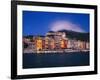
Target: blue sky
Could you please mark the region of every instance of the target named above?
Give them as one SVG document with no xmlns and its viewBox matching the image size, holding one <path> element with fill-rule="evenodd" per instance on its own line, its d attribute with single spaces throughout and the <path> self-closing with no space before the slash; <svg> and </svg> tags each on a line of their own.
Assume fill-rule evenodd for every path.
<svg viewBox="0 0 100 80">
<path fill-rule="evenodd" d="M 44 12 L 28 11 L 23 11 L 23 35 L 45 35 L 47 32 L 52 30 L 55 31 L 62 29 L 77 31 L 82 32 L 89 32 L 89 14 L 75 13 L 60 13 L 56 12 L 58 13 L 54 12 Z"/>
</svg>

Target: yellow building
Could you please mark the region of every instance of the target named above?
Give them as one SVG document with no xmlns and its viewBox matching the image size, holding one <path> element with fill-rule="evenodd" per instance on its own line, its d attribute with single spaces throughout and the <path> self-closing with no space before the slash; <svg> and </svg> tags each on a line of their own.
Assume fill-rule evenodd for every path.
<svg viewBox="0 0 100 80">
<path fill-rule="evenodd" d="M 38 51 L 43 49 L 43 42 L 41 38 L 38 38 L 36 41 L 36 50 Z"/>
</svg>

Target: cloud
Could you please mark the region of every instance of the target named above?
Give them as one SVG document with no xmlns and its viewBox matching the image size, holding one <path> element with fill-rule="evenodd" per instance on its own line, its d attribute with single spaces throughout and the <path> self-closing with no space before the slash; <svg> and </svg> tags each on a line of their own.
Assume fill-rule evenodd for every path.
<svg viewBox="0 0 100 80">
<path fill-rule="evenodd" d="M 85 32 L 85 30 L 84 30 L 77 24 L 72 23 L 68 21 L 58 21 L 54 22 L 51 26 L 51 30 L 53 31 L 66 30 L 70 30 L 78 32 Z"/>
</svg>

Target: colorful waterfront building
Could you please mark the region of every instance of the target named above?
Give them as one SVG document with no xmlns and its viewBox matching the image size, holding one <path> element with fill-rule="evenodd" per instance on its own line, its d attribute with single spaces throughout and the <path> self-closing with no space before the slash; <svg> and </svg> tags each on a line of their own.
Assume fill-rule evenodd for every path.
<svg viewBox="0 0 100 80">
<path fill-rule="evenodd" d="M 60 45 L 61 49 L 65 49 L 66 47 L 66 41 L 67 40 L 63 39 L 60 41 Z"/>
<path fill-rule="evenodd" d="M 72 38 L 68 38 L 65 32 L 55 32 L 51 31 L 47 33 L 46 36 L 37 36 L 39 37 L 35 36 L 34 35 L 32 42 L 33 40 L 32 45 L 35 51 L 36 49 L 37 51 L 44 50 L 53 50 L 68 49 L 79 49 L 80 50 L 85 49 L 89 49 L 90 48 L 89 43 L 89 42 L 79 40 L 75 38 L 74 39 Z M 27 38 L 24 38 L 23 41 L 24 42 L 28 44 L 29 45 L 31 45 L 31 40 Z"/>
<path fill-rule="evenodd" d="M 50 39 L 50 49 L 55 49 L 55 40 L 54 39 Z"/>
<path fill-rule="evenodd" d="M 44 49 L 49 49 L 49 37 L 45 37 L 44 42 Z"/>
<path fill-rule="evenodd" d="M 88 49 L 89 51 L 90 46 L 89 42 L 86 42 L 86 49 Z"/>
<path fill-rule="evenodd" d="M 36 49 L 37 51 L 42 50 L 43 50 L 43 41 L 40 37 L 36 39 Z"/>
</svg>

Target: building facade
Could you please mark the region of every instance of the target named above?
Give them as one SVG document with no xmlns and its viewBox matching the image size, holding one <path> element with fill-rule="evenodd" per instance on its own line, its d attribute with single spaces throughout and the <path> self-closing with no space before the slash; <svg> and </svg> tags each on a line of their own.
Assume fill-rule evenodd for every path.
<svg viewBox="0 0 100 80">
<path fill-rule="evenodd" d="M 23 39 L 23 41 L 29 45 L 31 44 L 33 46 L 33 50 L 36 51 L 44 51 L 59 50 L 69 49 L 78 50 L 82 50 L 86 49 L 89 50 L 90 46 L 89 47 L 89 42 L 85 41 L 79 40 L 68 38 L 65 32 L 55 32 L 51 31 L 47 33 L 46 36 L 42 37 L 43 36 L 39 36 L 33 37 L 32 43 L 30 43 L 30 39 L 26 38 Z"/>
</svg>

